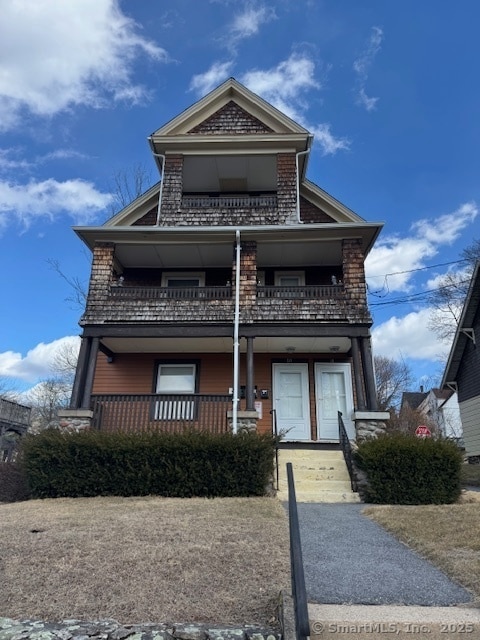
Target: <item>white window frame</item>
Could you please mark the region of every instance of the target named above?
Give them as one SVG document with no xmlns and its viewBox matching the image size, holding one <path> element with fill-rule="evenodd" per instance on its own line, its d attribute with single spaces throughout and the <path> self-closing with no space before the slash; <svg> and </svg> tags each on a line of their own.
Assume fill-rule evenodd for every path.
<svg viewBox="0 0 480 640">
<path fill-rule="evenodd" d="M 181 395 L 192 395 L 196 393 L 197 385 L 197 375 L 198 369 L 197 364 L 190 362 L 177 362 L 173 363 L 165 362 L 159 362 L 157 366 L 155 387 L 157 396 L 172 395 L 176 396 Z M 159 400 L 155 402 L 153 419 L 158 420 L 195 420 L 196 404 L 195 399 L 189 400 L 175 399 L 177 400 Z M 191 367 L 192 371 L 192 390 L 176 390 L 160 391 L 159 388 L 162 367 L 179 368 Z"/>
<path fill-rule="evenodd" d="M 275 286 L 305 286 L 305 271 L 301 270 L 297 271 L 275 271 L 274 278 Z M 298 285 L 282 285 L 281 281 L 282 277 L 298 277 Z"/>
<path fill-rule="evenodd" d="M 162 275 L 162 281 L 161 286 L 166 288 L 170 286 L 168 283 L 170 279 L 181 280 L 189 280 L 198 279 L 198 287 L 205 287 L 205 272 L 164 272 Z"/>
</svg>

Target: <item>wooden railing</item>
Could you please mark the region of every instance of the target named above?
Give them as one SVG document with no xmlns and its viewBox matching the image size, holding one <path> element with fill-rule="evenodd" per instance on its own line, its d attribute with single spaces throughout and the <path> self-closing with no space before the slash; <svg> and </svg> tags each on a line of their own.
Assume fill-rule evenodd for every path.
<svg viewBox="0 0 480 640">
<path fill-rule="evenodd" d="M 30 420 L 31 408 L 3 398 L 0 398 L 0 423 L 7 425 L 28 427 Z"/>
<path fill-rule="evenodd" d="M 343 285 L 321 285 L 299 286 L 267 286 L 257 285 L 257 298 L 282 298 L 305 299 L 342 299 L 345 293 Z"/>
<path fill-rule="evenodd" d="M 135 286 L 117 285 L 113 284 L 110 289 L 112 297 L 123 299 L 156 299 L 179 300 L 183 299 L 190 300 L 202 299 L 207 300 L 219 300 L 230 299 L 232 296 L 232 286 L 185 287 L 166 287 L 144 286 Z"/>
<path fill-rule="evenodd" d="M 231 285 L 223 286 L 191 287 L 167 287 L 145 286 L 133 286 L 113 284 L 110 289 L 112 297 L 120 299 L 195 300 L 199 299 L 206 300 L 226 300 L 232 298 L 232 289 Z M 257 297 L 261 299 L 282 298 L 309 300 L 320 299 L 330 299 L 341 300 L 344 296 L 344 285 L 281 286 L 265 286 L 257 285 Z"/>
<path fill-rule="evenodd" d="M 277 206 L 277 196 L 272 193 L 267 195 L 228 195 L 214 196 L 192 195 L 184 195 L 182 198 L 182 208 L 245 208 L 272 208 Z"/>
<path fill-rule="evenodd" d="M 232 399 L 230 395 L 209 394 L 93 394 L 91 401 L 91 408 L 93 412 L 93 428 L 103 431 L 139 432 L 156 431 L 176 433 L 191 429 L 216 433 L 222 433 L 228 431 L 227 412 L 231 409 Z"/>
</svg>

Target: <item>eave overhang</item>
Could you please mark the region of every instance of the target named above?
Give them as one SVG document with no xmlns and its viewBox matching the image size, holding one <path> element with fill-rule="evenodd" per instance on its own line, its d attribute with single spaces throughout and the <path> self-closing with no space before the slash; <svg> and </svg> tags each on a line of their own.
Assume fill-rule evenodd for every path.
<svg viewBox="0 0 480 640">
<path fill-rule="evenodd" d="M 233 226 L 197 227 L 181 227 L 139 226 L 137 227 L 73 227 L 74 231 L 92 251 L 97 242 L 109 242 L 115 244 L 156 245 L 180 244 L 184 245 L 227 244 L 231 245 L 234 241 L 237 227 Z M 368 255 L 384 223 L 324 223 L 322 224 L 307 224 L 282 226 L 276 225 L 240 226 L 241 240 L 265 243 L 277 243 L 288 242 L 293 243 L 332 242 L 358 238 L 362 240 L 362 248 L 364 256 Z"/>
<path fill-rule="evenodd" d="M 470 339 L 466 330 L 471 329 L 473 324 L 474 319 L 480 305 L 480 261 L 478 261 L 475 268 L 459 322 L 442 379 L 441 388 L 448 387 L 457 381 L 458 373 L 466 346 Z"/>
</svg>

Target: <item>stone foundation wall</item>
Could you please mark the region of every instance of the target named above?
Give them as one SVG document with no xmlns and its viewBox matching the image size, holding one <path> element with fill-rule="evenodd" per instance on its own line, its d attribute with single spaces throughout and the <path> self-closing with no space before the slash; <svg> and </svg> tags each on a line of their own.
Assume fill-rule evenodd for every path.
<svg viewBox="0 0 480 640">
<path fill-rule="evenodd" d="M 19 621 L 0 617 L 0 640 L 124 640 L 128 637 L 132 640 L 280 640 L 281 635 L 275 630 L 252 625 L 227 626 L 184 624 L 159 624 L 149 623 L 133 625 L 123 625 L 114 620 L 102 620 L 89 622 L 76 620 L 67 620 L 56 623 L 51 623 L 35 620 L 23 620 Z"/>
</svg>

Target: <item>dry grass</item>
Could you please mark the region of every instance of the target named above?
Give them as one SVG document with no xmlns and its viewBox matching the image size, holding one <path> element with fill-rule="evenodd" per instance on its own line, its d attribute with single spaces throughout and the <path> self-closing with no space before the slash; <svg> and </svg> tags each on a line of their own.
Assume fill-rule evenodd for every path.
<svg viewBox="0 0 480 640">
<path fill-rule="evenodd" d="M 113 618 L 123 623 L 172 622 L 264 623 L 272 620 L 279 591 L 288 586 L 289 559 L 287 518 L 282 505 L 273 498 L 225 499 L 166 499 L 147 497 L 38 500 L 13 504 L 0 504 L 0 615 L 13 618 L 32 617 L 53 621 L 69 618 L 90 619 Z"/>
<path fill-rule="evenodd" d="M 380 524 L 402 541 L 425 557 L 451 577 L 474 593 L 478 604 L 480 600 L 480 535 L 480 501 L 470 503 L 463 503 L 451 505 L 407 506 L 383 506 L 366 508 L 363 513 Z"/>
</svg>

